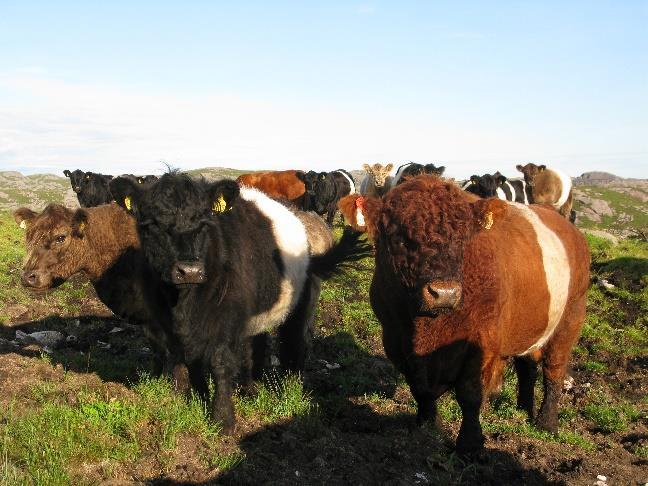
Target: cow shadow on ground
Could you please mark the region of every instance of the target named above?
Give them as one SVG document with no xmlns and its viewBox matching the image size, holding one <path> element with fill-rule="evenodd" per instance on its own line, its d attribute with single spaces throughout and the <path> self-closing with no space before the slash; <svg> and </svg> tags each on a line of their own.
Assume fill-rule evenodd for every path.
<svg viewBox="0 0 648 486">
<path fill-rule="evenodd" d="M 271 484 L 275 485 L 346 484 L 370 485 L 379 484 L 517 484 L 542 485 L 550 483 L 540 472 L 524 468 L 510 452 L 490 448 L 471 458 L 463 458 L 454 453 L 454 434 L 447 429 L 437 430 L 430 426 L 417 427 L 411 403 L 411 397 L 400 376 L 382 353 L 362 347 L 348 332 L 338 332 L 327 336 L 317 336 L 314 341 L 312 355 L 304 375 L 304 389 L 313 404 L 311 410 L 303 415 L 239 432 L 237 444 L 243 454 L 240 463 L 224 472 L 205 481 L 170 480 L 168 476 L 157 478 L 152 484 Z"/>
</svg>

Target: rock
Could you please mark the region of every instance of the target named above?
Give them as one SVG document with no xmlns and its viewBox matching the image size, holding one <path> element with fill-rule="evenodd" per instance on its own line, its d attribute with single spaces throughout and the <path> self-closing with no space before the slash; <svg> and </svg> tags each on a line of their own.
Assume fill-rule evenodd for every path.
<svg viewBox="0 0 648 486">
<path fill-rule="evenodd" d="M 615 285 L 614 285 L 610 283 L 605 279 L 599 279 L 598 282 L 598 284 L 600 287 L 608 290 L 616 288 Z"/>
<path fill-rule="evenodd" d="M 57 331 L 39 331 L 29 334 L 19 330 L 16 330 L 16 340 L 25 343 L 34 343 L 50 350 L 46 352 L 49 352 L 57 346 L 64 338 L 63 334 Z"/>
<path fill-rule="evenodd" d="M 97 347 L 103 349 L 110 349 L 111 345 L 112 344 L 108 343 L 98 340 L 96 343 Z"/>
<path fill-rule="evenodd" d="M 602 481 L 607 481 L 607 477 L 603 475 L 597 475 L 597 480 Z"/>
<path fill-rule="evenodd" d="M 602 230 L 590 229 L 585 228 L 580 231 L 588 234 L 605 239 L 611 242 L 616 246 L 619 242 L 619 238 L 611 233 Z"/>
<path fill-rule="evenodd" d="M 563 389 L 564 391 L 568 391 L 572 389 L 574 387 L 575 381 L 573 377 L 569 375 L 567 375 L 564 379 L 563 385 Z"/>
<path fill-rule="evenodd" d="M 108 332 L 111 334 L 122 332 L 125 329 L 115 326 Z"/>
</svg>

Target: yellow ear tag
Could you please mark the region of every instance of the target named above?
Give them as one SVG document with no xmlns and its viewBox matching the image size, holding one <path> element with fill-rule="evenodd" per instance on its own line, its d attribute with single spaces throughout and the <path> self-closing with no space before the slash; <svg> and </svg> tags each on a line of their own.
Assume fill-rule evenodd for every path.
<svg viewBox="0 0 648 486">
<path fill-rule="evenodd" d="M 212 211 L 217 213 L 224 212 L 226 209 L 227 205 L 223 195 L 220 195 L 218 199 L 214 202 L 212 207 Z"/>
<path fill-rule="evenodd" d="M 489 211 L 490 212 L 487 212 L 483 221 L 480 221 L 480 225 L 485 229 L 488 230 L 492 227 L 494 222 L 493 217 L 493 213 Z"/>
<path fill-rule="evenodd" d="M 26 229 L 27 225 L 27 224 L 26 220 L 22 220 L 19 225 L 20 228 L 22 229 Z"/>
<path fill-rule="evenodd" d="M 124 200 L 124 204 L 129 212 L 131 209 L 131 198 L 130 196 L 126 196 Z"/>
<path fill-rule="evenodd" d="M 79 231 L 83 231 L 86 225 L 84 222 L 81 222 L 79 225 Z"/>
</svg>

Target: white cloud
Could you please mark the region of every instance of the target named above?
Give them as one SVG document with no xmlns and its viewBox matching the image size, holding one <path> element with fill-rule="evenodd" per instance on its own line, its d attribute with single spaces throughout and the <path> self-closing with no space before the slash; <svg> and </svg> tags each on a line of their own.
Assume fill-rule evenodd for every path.
<svg viewBox="0 0 648 486">
<path fill-rule="evenodd" d="M 440 162 L 448 167 L 447 174 L 459 178 L 499 169 L 514 176 L 514 164 L 519 161 L 543 160 L 544 147 L 541 142 L 519 134 L 466 123 L 456 126 L 436 121 L 432 115 L 424 117 L 406 113 L 355 111 L 353 107 L 322 107 L 275 103 L 246 98 L 233 94 L 206 96 L 170 96 L 130 91 L 110 86 L 75 84 L 45 77 L 37 72 L 0 75 L 0 169 L 61 173 L 64 168 L 80 168 L 107 173 L 158 173 L 164 170 L 163 160 L 183 169 L 210 166 L 221 166 L 255 169 L 295 168 L 329 170 L 341 167 L 352 169 L 359 168 L 363 162 L 403 162 L 409 160 Z M 573 164 L 565 168 L 574 176 L 579 171 L 600 169 Z"/>
</svg>

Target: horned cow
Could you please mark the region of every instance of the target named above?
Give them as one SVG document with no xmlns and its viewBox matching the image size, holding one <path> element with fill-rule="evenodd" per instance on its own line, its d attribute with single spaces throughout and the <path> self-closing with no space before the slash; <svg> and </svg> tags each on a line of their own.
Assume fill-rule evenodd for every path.
<svg viewBox="0 0 648 486">
<path fill-rule="evenodd" d="M 583 325 L 589 277 L 589 250 L 585 240 L 578 230 L 552 209 L 504 202 L 497 199 L 480 199 L 437 177 L 421 176 L 397 186 L 381 199 L 350 196 L 339 202 L 345 216 L 362 212 L 367 230 L 376 245 L 376 264 L 370 291 L 371 305 L 382 326 L 385 353 L 405 377 L 418 406 L 418 422 L 436 419 L 436 398 L 453 388 L 463 416 L 456 449 L 464 453 L 480 448 L 484 441 L 479 419 L 480 405 L 499 384 L 507 358 L 514 357 L 519 380 L 518 406 L 534 417 L 534 389 L 537 361 L 541 359 L 544 375 L 544 398 L 535 423 L 543 429 L 556 433 L 558 403 L 570 353 Z"/>
</svg>

